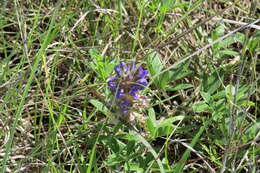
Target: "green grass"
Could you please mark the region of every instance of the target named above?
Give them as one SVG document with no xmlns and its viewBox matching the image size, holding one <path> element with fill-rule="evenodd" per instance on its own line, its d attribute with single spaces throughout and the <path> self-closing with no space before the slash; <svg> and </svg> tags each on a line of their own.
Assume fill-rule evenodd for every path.
<svg viewBox="0 0 260 173">
<path fill-rule="evenodd" d="M 106 1 L 102 0 L 90 1 L 23 1 L 0 1 L 0 172 L 85 172 L 89 173 L 96 172 L 136 172 L 141 173 L 164 172 L 257 172 L 260 168 L 259 145 L 260 139 L 259 86 L 260 48 L 259 13 L 260 7 L 256 0 L 250 1 L 195 1 L 165 0 Z M 114 74 L 114 68 L 121 60 L 129 64 L 133 60 L 149 71 L 149 84 L 141 93 L 146 98 L 146 106 L 136 107 L 131 112 L 134 123 L 116 112 L 113 97 L 107 85 L 108 77 Z M 249 23 L 244 26 L 241 22 Z"/>
</svg>

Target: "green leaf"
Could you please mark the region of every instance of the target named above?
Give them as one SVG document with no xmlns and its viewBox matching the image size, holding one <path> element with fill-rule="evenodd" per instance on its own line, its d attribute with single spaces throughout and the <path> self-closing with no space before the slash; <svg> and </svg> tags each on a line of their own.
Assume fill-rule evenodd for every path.
<svg viewBox="0 0 260 173">
<path fill-rule="evenodd" d="M 244 100 L 241 104 L 241 106 L 246 106 L 244 107 L 249 106 L 250 106 L 254 107 L 255 105 L 255 103 L 251 101 L 247 100 L 245 102 Z"/>
<path fill-rule="evenodd" d="M 214 31 L 213 33 L 212 31 L 211 38 L 212 40 L 216 40 L 220 37 L 224 35 L 225 29 L 225 25 L 224 24 L 220 24 Z M 216 43 L 212 46 L 214 50 L 218 49 L 219 47 L 219 43 Z"/>
<path fill-rule="evenodd" d="M 224 90 L 222 90 L 216 93 L 217 94 L 212 95 L 212 98 L 217 100 L 223 98 L 227 97 L 226 96 L 226 91 Z"/>
<path fill-rule="evenodd" d="M 104 58 L 101 54 L 97 49 L 90 49 L 89 52 L 90 55 L 93 60 L 94 61 L 89 63 L 89 64 L 92 69 L 97 73 L 99 78 L 103 80 L 106 80 L 107 78 L 112 72 L 113 71 L 117 61 L 118 60 L 114 59 L 112 61 L 108 61 L 105 57 Z"/>
<path fill-rule="evenodd" d="M 176 0 L 162 0 L 162 2 L 161 0 L 162 4 L 160 8 L 160 10 L 162 13 L 166 13 L 167 12 L 173 8 Z"/>
<path fill-rule="evenodd" d="M 153 108 L 150 108 L 148 111 L 149 118 L 147 119 L 146 123 L 147 129 L 148 127 L 149 132 L 151 135 L 151 137 L 155 138 L 156 134 L 156 117 L 155 112 Z"/>
<path fill-rule="evenodd" d="M 214 31 L 212 34 L 212 36 L 211 36 L 213 40 L 217 40 L 217 39 L 225 34 L 225 25 L 221 23 Z"/>
<path fill-rule="evenodd" d="M 156 123 L 156 116 L 155 112 L 153 108 L 149 108 L 148 111 L 149 118 L 155 126 Z"/>
<path fill-rule="evenodd" d="M 100 111 L 108 117 L 111 117 L 112 114 L 111 113 L 107 107 L 101 102 L 97 100 L 93 99 L 92 100 L 91 98 L 90 103 L 98 109 L 96 110 L 99 110 Z"/>
<path fill-rule="evenodd" d="M 221 120 L 224 114 L 225 113 L 218 111 L 216 111 L 212 113 L 212 116 L 214 121 L 218 121 Z"/>
<path fill-rule="evenodd" d="M 181 2 L 179 3 L 174 5 L 173 8 L 173 9 L 176 8 L 182 8 L 188 6 L 189 6 L 189 2 Z"/>
<path fill-rule="evenodd" d="M 244 141 L 247 142 L 247 141 L 252 139 L 256 137 L 254 136 L 258 135 L 256 134 L 259 133 L 260 129 L 260 122 L 257 122 L 255 123 L 248 128 L 245 133 L 247 135 L 244 135 Z"/>
<path fill-rule="evenodd" d="M 218 71 L 213 72 L 210 76 L 207 74 L 205 72 L 202 76 L 202 80 L 201 91 L 208 93 L 212 95 L 215 91 L 216 92 L 221 85 L 221 81 L 219 80 L 223 80 L 224 74 L 223 70 L 221 69 L 217 72 Z M 218 78 L 220 77 L 221 79 Z"/>
<path fill-rule="evenodd" d="M 227 109 L 225 109 L 226 107 L 226 99 L 220 99 L 215 102 L 214 103 L 214 109 L 218 111 L 219 112 Z"/>
<path fill-rule="evenodd" d="M 159 88 L 161 89 L 165 89 L 166 86 L 170 81 L 171 72 L 169 71 L 166 72 L 161 75 L 160 76 L 158 82 Z"/>
<path fill-rule="evenodd" d="M 248 92 L 250 88 L 250 86 L 246 85 L 242 85 L 244 86 L 239 87 L 238 92 L 236 98 L 237 96 L 237 100 L 240 100 L 247 97 L 249 93 Z M 253 90 L 253 88 L 251 92 L 252 94 Z"/>
<path fill-rule="evenodd" d="M 210 106 L 208 104 L 207 105 L 205 101 L 197 101 L 199 102 L 195 102 L 192 107 L 193 111 L 198 113 L 203 112 L 207 112 L 211 110 Z"/>
<path fill-rule="evenodd" d="M 174 81 L 181 79 L 190 74 L 191 74 L 191 70 L 190 72 L 188 69 L 189 62 L 182 64 L 178 65 L 176 68 L 159 75 L 159 77 L 158 75 L 162 70 L 164 68 L 164 64 L 161 62 L 161 58 L 159 54 L 156 52 L 154 52 L 150 54 L 147 60 L 148 69 L 151 75 L 151 77 L 157 76 L 154 80 L 153 79 L 155 85 L 160 89 L 165 90 L 168 83 Z"/>
<path fill-rule="evenodd" d="M 243 44 L 245 40 L 245 35 L 243 33 L 237 32 L 235 35 L 235 40 Z"/>
<path fill-rule="evenodd" d="M 158 53 L 154 51 L 154 52 L 150 54 L 147 60 L 148 68 L 149 71 L 152 77 L 156 76 L 157 75 L 161 72 L 164 67 L 164 65 L 161 61 L 161 57 Z M 167 71 L 155 78 L 154 81 L 155 85 L 160 89 L 165 89 L 166 85 L 171 81 L 172 72 L 171 71 Z"/>
<path fill-rule="evenodd" d="M 114 154 L 110 154 L 107 159 L 107 163 L 106 164 L 110 166 L 113 166 L 117 164 L 125 161 L 125 160 L 121 155 L 117 153 L 112 153 Z"/>
<path fill-rule="evenodd" d="M 138 140 L 135 135 L 131 134 L 133 133 L 127 133 L 129 134 L 125 134 L 120 138 L 130 141 L 138 141 Z"/>
<path fill-rule="evenodd" d="M 236 42 L 237 41 L 233 38 L 235 37 L 227 37 L 227 38 L 223 40 L 220 42 L 219 41 L 218 48 L 223 48 L 228 46 Z"/>
<path fill-rule="evenodd" d="M 150 54 L 147 60 L 148 68 L 149 71 L 152 76 L 152 77 L 157 74 L 160 73 L 163 68 L 163 64 L 162 64 L 160 55 L 155 51 L 152 51 L 154 52 Z"/>
<path fill-rule="evenodd" d="M 173 116 L 175 117 L 168 118 L 164 120 L 160 121 L 158 121 L 155 131 L 155 135 L 154 137 L 166 136 L 170 135 L 175 128 L 178 128 L 174 125 L 173 124 L 174 122 L 183 120 L 184 118 L 184 116 Z"/>
<path fill-rule="evenodd" d="M 201 91 L 200 93 L 206 103 L 211 103 L 212 99 L 211 95 L 208 93 Z"/>
<path fill-rule="evenodd" d="M 142 168 L 140 168 L 139 164 L 135 163 L 125 163 L 124 167 L 125 171 L 125 172 L 134 171 L 137 173 L 143 173 L 144 171 L 144 169 Z"/>
<path fill-rule="evenodd" d="M 150 54 L 147 60 L 148 69 L 150 74 L 151 74 L 151 77 L 153 77 L 159 74 L 163 68 L 164 66 L 161 61 L 161 57 L 160 56 L 157 52 L 153 51 L 154 52 Z M 169 76 L 168 72 L 165 72 L 154 79 L 154 83 L 158 88 L 163 89 L 165 85 L 169 82 Z"/>
<path fill-rule="evenodd" d="M 156 128 L 156 117 L 155 112 L 153 108 L 150 108 L 148 111 L 149 118 L 147 119 L 146 123 L 147 129 L 148 127 L 149 132 L 153 138 L 154 136 L 155 138 Z"/>
<path fill-rule="evenodd" d="M 148 119 L 146 122 L 146 127 L 147 127 L 152 138 L 155 138 L 156 134 L 156 126 L 154 126 L 153 121 L 152 123 L 151 119 Z"/>
<path fill-rule="evenodd" d="M 180 115 L 181 116 L 176 116 L 169 118 L 166 119 L 160 122 L 157 127 L 172 126 L 172 122 L 173 123 L 177 121 L 180 121 L 184 119 L 184 116 Z"/>
<path fill-rule="evenodd" d="M 89 50 L 90 57 L 92 58 L 97 62 L 104 60 L 103 59 L 103 58 L 98 50 L 94 48 L 93 48 Z"/>
<path fill-rule="evenodd" d="M 259 40 L 260 36 L 260 32 L 258 30 L 254 35 L 254 37 L 248 41 L 247 45 L 246 46 L 250 53 L 252 57 L 253 57 L 257 49 L 258 48 L 259 48 L 260 41 Z"/>
<path fill-rule="evenodd" d="M 186 62 L 186 63 L 178 65 L 178 66 L 171 70 L 172 74 L 171 75 L 171 81 L 176 81 L 183 78 L 188 75 L 192 73 L 188 68 L 189 64 L 189 61 Z"/>
<path fill-rule="evenodd" d="M 227 50 L 222 50 L 218 51 L 219 55 L 221 56 L 226 55 L 233 56 L 237 56 L 240 54 L 236 51 L 232 51 L 234 50 L 225 49 Z"/>
<path fill-rule="evenodd" d="M 217 51 L 221 48 L 227 47 L 228 46 L 234 43 L 239 40 L 243 40 L 243 38 L 240 34 L 236 34 L 236 35 L 232 37 L 228 37 L 225 39 L 219 42 L 214 44 L 213 46 L 213 50 L 216 51 Z M 225 32 L 225 28 L 226 28 L 224 24 L 222 22 L 214 31 L 211 36 L 212 40 L 216 40 L 221 37 L 224 36 Z"/>
<path fill-rule="evenodd" d="M 159 156 L 150 144 L 145 138 L 144 140 L 144 137 L 134 131 L 130 131 L 131 134 L 135 136 L 136 139 L 144 145 L 153 156 L 157 163 L 159 167 L 161 173 L 165 173 L 165 171 L 162 163 L 159 157 Z"/>
<path fill-rule="evenodd" d="M 91 173 L 93 166 L 96 165 L 96 144 L 95 144 L 90 153 L 89 156 L 90 159 L 89 160 L 87 171 L 87 173 Z"/>
<path fill-rule="evenodd" d="M 116 138 L 112 137 L 108 137 L 110 138 L 106 138 L 103 140 L 104 144 L 110 148 L 112 152 L 117 153 L 120 151 L 120 146 Z"/>
<path fill-rule="evenodd" d="M 179 84 L 177 85 L 176 85 L 173 87 L 165 89 L 168 91 L 176 91 L 186 89 L 191 88 L 194 86 L 191 84 Z"/>
<path fill-rule="evenodd" d="M 156 133 L 155 138 L 165 136 L 169 136 L 173 131 L 176 127 L 172 125 L 163 125 L 165 126 L 161 126 L 157 128 L 156 129 Z"/>
</svg>

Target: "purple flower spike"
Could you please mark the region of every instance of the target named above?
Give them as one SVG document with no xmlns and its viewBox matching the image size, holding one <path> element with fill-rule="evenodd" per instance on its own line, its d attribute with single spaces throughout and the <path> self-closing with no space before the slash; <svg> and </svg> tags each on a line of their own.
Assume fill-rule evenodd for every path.
<svg viewBox="0 0 260 173">
<path fill-rule="evenodd" d="M 143 69 L 144 68 L 140 67 L 136 69 L 135 61 L 132 61 L 131 65 L 127 66 L 124 62 L 121 62 L 117 65 L 115 67 L 116 76 L 113 76 L 109 77 L 108 86 L 111 92 L 112 92 L 116 99 L 116 103 L 118 106 L 121 113 L 122 114 L 126 114 L 132 108 L 133 102 L 134 100 L 139 99 L 138 92 L 143 89 L 148 85 L 147 79 L 148 71 Z M 139 73 L 134 73 L 137 71 Z"/>
</svg>

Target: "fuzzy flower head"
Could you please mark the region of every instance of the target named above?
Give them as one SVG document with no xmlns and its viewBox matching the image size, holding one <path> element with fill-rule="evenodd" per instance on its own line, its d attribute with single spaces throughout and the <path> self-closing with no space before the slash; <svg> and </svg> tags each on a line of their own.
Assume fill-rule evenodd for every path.
<svg viewBox="0 0 260 173">
<path fill-rule="evenodd" d="M 119 107 L 121 114 L 125 114 L 130 110 L 133 105 L 133 101 L 140 98 L 139 97 L 138 92 L 148 85 L 147 79 L 148 71 L 143 69 L 142 67 L 137 68 L 134 61 L 133 61 L 131 65 L 127 66 L 124 62 L 120 62 L 119 64 L 115 66 L 115 70 L 116 74 L 115 76 L 110 76 L 109 79 L 108 84 L 109 88 L 111 91 L 115 96 L 115 100 Z"/>
</svg>

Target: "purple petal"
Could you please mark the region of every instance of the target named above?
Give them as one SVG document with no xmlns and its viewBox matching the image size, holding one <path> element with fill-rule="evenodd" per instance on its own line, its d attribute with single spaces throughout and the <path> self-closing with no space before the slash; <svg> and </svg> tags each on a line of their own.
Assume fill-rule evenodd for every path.
<svg viewBox="0 0 260 173">
<path fill-rule="evenodd" d="M 140 90 L 140 88 L 136 86 L 134 86 L 130 89 L 129 93 L 134 99 L 138 99 L 139 98 L 137 94 Z"/>
<path fill-rule="evenodd" d="M 126 73 L 128 71 L 128 67 L 124 62 L 120 62 L 120 66 L 123 72 Z"/>
<path fill-rule="evenodd" d="M 115 95 L 117 99 L 121 98 L 121 97 L 125 96 L 124 90 L 120 88 L 119 87 L 116 91 L 116 95 Z"/>
<path fill-rule="evenodd" d="M 138 82 L 139 86 L 144 87 L 148 85 L 148 82 L 147 82 L 146 78 L 142 78 L 138 80 L 137 79 L 137 84 Z"/>
<path fill-rule="evenodd" d="M 120 64 L 117 64 L 115 67 L 115 71 L 119 77 L 120 76 L 121 76 L 123 72 L 122 71 L 121 66 L 120 68 Z"/>
<path fill-rule="evenodd" d="M 126 73 L 128 71 L 128 67 L 127 66 L 124 62 L 119 62 L 121 63 L 115 66 L 115 70 L 118 76 L 123 76 L 125 72 Z"/>
<path fill-rule="evenodd" d="M 141 66 L 139 69 L 138 76 L 137 77 L 139 78 L 143 78 L 147 76 L 148 72 L 147 70 L 143 70 L 143 69 Z"/>
<path fill-rule="evenodd" d="M 129 110 L 131 106 L 131 102 L 129 100 L 125 99 L 121 101 L 120 104 L 120 110 L 121 114 L 124 114 Z"/>
<path fill-rule="evenodd" d="M 128 109 L 127 107 L 120 107 L 120 113 L 123 115 L 127 113 Z"/>
<path fill-rule="evenodd" d="M 123 99 L 120 104 L 122 106 L 127 106 L 127 107 L 131 105 L 131 101 L 130 101 L 127 99 Z"/>
<path fill-rule="evenodd" d="M 140 78 L 142 79 L 137 80 L 135 84 L 132 85 L 133 90 L 139 90 L 137 91 L 144 89 L 144 87 L 148 85 L 148 83 L 146 79 L 144 78 Z"/>
<path fill-rule="evenodd" d="M 117 86 L 117 82 L 118 78 L 116 77 L 110 76 L 112 77 L 109 77 L 108 85 L 111 90 L 114 91 L 115 90 Z"/>
</svg>

